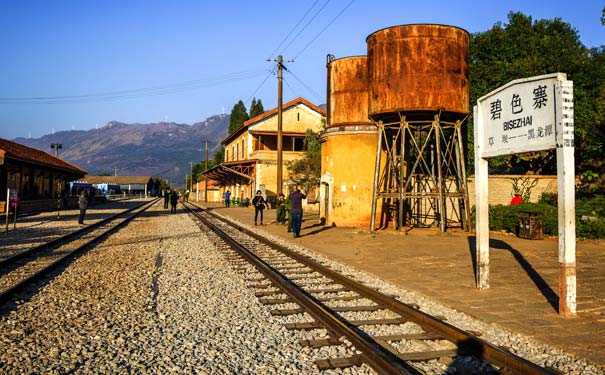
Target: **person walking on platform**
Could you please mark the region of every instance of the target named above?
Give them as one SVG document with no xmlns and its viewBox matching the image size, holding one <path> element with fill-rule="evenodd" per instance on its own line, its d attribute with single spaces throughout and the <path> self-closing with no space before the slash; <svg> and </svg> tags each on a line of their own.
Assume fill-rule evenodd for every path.
<svg viewBox="0 0 605 375">
<path fill-rule="evenodd" d="M 230 207 L 230 198 L 231 194 L 229 190 L 228 190 L 224 192 L 225 202 L 225 207 L 228 208 Z"/>
<path fill-rule="evenodd" d="M 178 200 L 178 195 L 176 191 L 174 190 L 172 190 L 170 197 L 171 209 L 171 213 L 176 213 L 176 208 Z"/>
<path fill-rule="evenodd" d="M 303 211 L 302 210 L 302 200 L 306 199 L 306 195 L 301 192 L 297 187 L 296 190 L 289 195 L 289 198 L 291 206 L 290 213 L 291 211 L 292 227 L 293 237 L 296 238 L 300 236 L 300 232 L 301 228 Z"/>
<path fill-rule="evenodd" d="M 280 193 L 278 198 L 277 205 L 277 223 L 281 224 L 285 224 L 287 211 L 286 206 L 285 197 L 283 193 Z"/>
<path fill-rule="evenodd" d="M 256 195 L 253 199 L 252 203 L 255 208 L 254 226 L 255 225 L 256 227 L 259 214 L 260 212 L 260 224 L 263 225 L 263 211 L 266 205 L 266 202 L 262 196 L 262 193 L 259 189 L 256 193 Z"/>
<path fill-rule="evenodd" d="M 80 212 L 78 221 L 79 225 L 84 225 L 84 220 L 85 214 L 88 204 L 88 194 L 86 190 L 83 190 L 80 195 L 78 199 L 78 204 Z"/>
<path fill-rule="evenodd" d="M 165 189 L 163 197 L 164 199 L 164 209 L 168 209 L 168 207 L 170 199 L 170 191 Z"/>
</svg>

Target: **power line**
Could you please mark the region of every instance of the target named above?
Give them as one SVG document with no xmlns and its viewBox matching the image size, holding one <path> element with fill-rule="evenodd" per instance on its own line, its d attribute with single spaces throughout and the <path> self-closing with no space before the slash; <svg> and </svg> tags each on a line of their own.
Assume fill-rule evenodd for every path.
<svg viewBox="0 0 605 375">
<path fill-rule="evenodd" d="M 319 10 L 313 15 L 311 19 L 307 21 L 307 22 L 303 27 L 296 35 L 287 45 L 283 50 L 282 53 L 286 51 L 289 47 L 298 37 L 321 12 L 327 5 L 330 1 L 331 0 L 327 0 Z"/>
<path fill-rule="evenodd" d="M 355 0 L 351 0 L 331 21 L 307 44 L 302 50 L 295 55 L 294 59 L 295 59 L 303 53 L 320 35 L 345 11 L 350 7 L 354 1 Z"/>
<path fill-rule="evenodd" d="M 300 19 L 294 26 L 286 36 L 279 44 L 275 49 L 270 55 L 269 59 L 271 59 L 273 56 L 290 36 L 294 31 L 306 17 L 319 1 L 320 0 L 316 0 Z"/>
<path fill-rule="evenodd" d="M 120 100 L 127 99 L 133 99 L 152 96 L 172 94 L 199 89 L 199 88 L 210 87 L 221 85 L 252 78 L 257 76 L 267 71 L 266 67 L 258 69 L 238 72 L 216 77 L 210 78 L 191 80 L 159 86 L 101 93 L 67 96 L 32 97 L 10 98 L 0 98 L 0 104 L 58 104 L 89 103 Z"/>
<path fill-rule="evenodd" d="M 290 70 L 287 72 L 292 75 L 293 79 L 294 78 L 305 88 L 318 99 L 322 102 L 325 102 L 325 98 L 319 94 L 309 86 L 305 83 L 299 78 Z"/>
<path fill-rule="evenodd" d="M 297 95 L 293 88 L 289 85 L 288 81 L 284 79 L 284 81 L 286 85 L 289 89 L 291 92 L 294 98 L 295 97 L 299 96 L 301 95 Z"/>
<path fill-rule="evenodd" d="M 251 100 L 257 92 L 264 84 L 271 75 L 275 73 L 275 66 L 264 79 L 257 87 L 254 91 L 246 101 L 246 103 L 250 103 Z"/>
</svg>

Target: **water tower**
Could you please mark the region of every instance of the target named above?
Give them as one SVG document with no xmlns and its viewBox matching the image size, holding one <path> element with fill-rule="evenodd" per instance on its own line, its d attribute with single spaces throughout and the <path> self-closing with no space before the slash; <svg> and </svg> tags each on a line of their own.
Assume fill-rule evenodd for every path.
<svg viewBox="0 0 605 375">
<path fill-rule="evenodd" d="M 378 130 L 374 159 L 374 172 L 370 228 L 377 228 L 375 218 L 380 218 L 380 227 L 387 227 L 391 221 L 396 228 L 439 226 L 442 231 L 452 226 L 470 227 L 470 209 L 465 168 L 463 128 L 469 113 L 469 35 L 465 30 L 450 26 L 427 24 L 414 24 L 387 28 L 375 32 L 367 37 L 368 92 L 368 116 Z"/>
<path fill-rule="evenodd" d="M 376 127 L 368 117 L 368 73 L 366 56 L 356 56 L 337 59 L 328 54 L 327 65 L 327 128 L 322 134 L 322 172 L 320 198 L 320 217 L 324 219 L 328 225 L 334 224 L 346 226 L 367 226 L 370 221 L 370 214 L 372 207 L 374 167 L 378 132 Z"/>
</svg>

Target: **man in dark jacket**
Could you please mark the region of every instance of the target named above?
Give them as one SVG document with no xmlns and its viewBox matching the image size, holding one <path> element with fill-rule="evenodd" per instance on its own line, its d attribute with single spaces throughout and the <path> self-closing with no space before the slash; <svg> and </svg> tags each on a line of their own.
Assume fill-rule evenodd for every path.
<svg viewBox="0 0 605 375">
<path fill-rule="evenodd" d="M 303 211 L 302 210 L 302 200 L 306 199 L 306 195 L 301 192 L 297 187 L 296 190 L 289 195 L 289 198 L 291 206 L 290 210 L 292 219 L 292 230 L 294 238 L 299 237 L 301 228 Z"/>
<path fill-rule="evenodd" d="M 178 193 L 174 190 L 172 190 L 170 195 L 171 213 L 176 213 L 176 209 L 178 201 Z"/>
<path fill-rule="evenodd" d="M 253 198 L 252 203 L 255 208 L 254 226 L 255 225 L 257 225 L 257 220 L 260 212 L 260 224 L 263 225 L 263 211 L 265 207 L 266 203 L 266 202 L 263 197 L 262 194 L 261 190 L 258 190 L 255 197 Z"/>
<path fill-rule="evenodd" d="M 86 190 L 83 190 L 80 195 L 78 199 L 78 204 L 80 212 L 79 217 L 78 223 L 81 225 L 84 225 L 84 220 L 85 214 L 88 204 L 88 195 Z"/>
<path fill-rule="evenodd" d="M 164 199 L 164 209 L 168 209 L 168 207 L 170 199 L 170 194 L 169 190 L 165 190 L 164 193 L 163 197 Z"/>
</svg>

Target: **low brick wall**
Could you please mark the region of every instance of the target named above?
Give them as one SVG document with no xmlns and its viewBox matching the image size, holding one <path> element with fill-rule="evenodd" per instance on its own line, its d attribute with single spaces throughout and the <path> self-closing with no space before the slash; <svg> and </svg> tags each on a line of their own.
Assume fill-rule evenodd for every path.
<svg viewBox="0 0 605 375">
<path fill-rule="evenodd" d="M 530 202 L 537 202 L 543 192 L 548 192 L 557 193 L 557 176 L 521 175 L 491 175 L 488 180 L 489 204 L 494 205 L 499 204 L 508 205 L 513 195 L 513 178 L 527 178 L 537 180 L 537 184 L 531 191 Z M 468 178 L 469 196 L 471 202 L 471 206 L 475 206 L 475 179 L 473 175 Z"/>
</svg>

